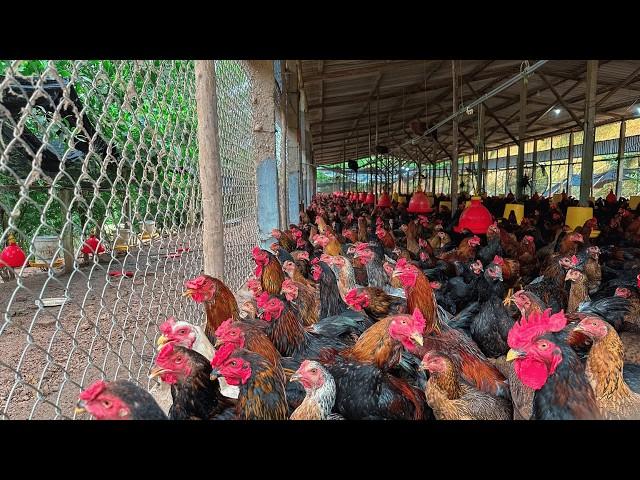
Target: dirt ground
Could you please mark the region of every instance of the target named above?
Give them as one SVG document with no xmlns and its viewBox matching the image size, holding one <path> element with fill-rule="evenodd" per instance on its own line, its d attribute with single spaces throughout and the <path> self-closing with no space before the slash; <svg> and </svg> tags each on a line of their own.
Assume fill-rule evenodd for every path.
<svg viewBox="0 0 640 480">
<path fill-rule="evenodd" d="M 69 275 L 55 269 L 53 276 L 34 268 L 26 269 L 20 279 L 0 284 L 0 418 L 19 419 L 49 419 L 74 418 L 74 407 L 81 389 L 99 378 L 132 380 L 145 388 L 152 386 L 147 376 L 155 354 L 155 342 L 159 334 L 158 326 L 170 315 L 199 324 L 203 318 L 202 309 L 189 299 L 181 297 L 184 281 L 199 274 L 202 268 L 201 238 L 182 234 L 177 238 L 158 240 L 114 261 L 109 254 L 104 263 L 83 265 Z M 70 299 L 61 307 L 38 307 L 34 302 L 39 298 L 65 297 Z M 133 271 L 134 277 L 109 277 L 108 272 L 114 270 Z M 174 258 L 166 256 L 181 247 L 191 249 Z"/>
</svg>

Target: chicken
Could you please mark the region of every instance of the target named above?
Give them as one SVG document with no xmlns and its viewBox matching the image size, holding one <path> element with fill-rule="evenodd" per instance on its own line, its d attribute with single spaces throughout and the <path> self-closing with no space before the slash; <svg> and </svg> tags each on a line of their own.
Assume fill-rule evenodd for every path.
<svg viewBox="0 0 640 480">
<path fill-rule="evenodd" d="M 285 374 L 259 354 L 242 348 L 237 348 L 232 344 L 226 344 L 217 351 L 211 363 L 210 379 L 213 383 L 219 377 L 224 377 L 227 383 L 239 387 L 239 396 L 235 408 L 235 417 L 240 420 L 284 420 L 288 418 L 288 407 L 283 379 Z"/>
<path fill-rule="evenodd" d="M 489 226 L 486 233 L 487 241 L 487 245 L 479 249 L 478 254 L 478 259 L 482 262 L 482 266 L 486 266 L 493 261 L 494 257 L 504 255 L 500 241 L 500 229 L 495 221 L 493 224 Z"/>
<path fill-rule="evenodd" d="M 335 420 L 340 419 L 343 417 L 331 413 L 335 403 L 336 393 L 336 387 L 334 379 L 327 369 L 318 362 L 310 360 L 305 360 L 291 378 L 290 382 L 299 382 L 303 385 L 306 394 L 304 399 L 300 405 L 290 416 L 290 420 Z"/>
<path fill-rule="evenodd" d="M 485 357 L 474 342 L 460 330 L 450 327 L 436 316 L 436 309 L 437 305 L 434 299 L 433 292 L 425 276 L 416 267 L 400 260 L 396 265 L 394 274 L 400 278 L 405 288 L 408 311 L 414 311 L 417 307 L 427 321 L 423 335 L 424 339 L 424 347 L 415 348 L 410 352 L 421 357 L 429 350 L 437 350 L 449 355 L 459 369 L 464 380 L 478 388 L 495 396 L 502 396 L 509 399 L 509 389 L 504 377 Z"/>
<path fill-rule="evenodd" d="M 459 371 L 452 361 L 444 355 L 432 350 L 424 355 L 420 368 L 429 371 L 429 379 L 426 385 L 425 391 L 427 402 L 432 409 L 436 419 L 441 420 L 510 420 L 512 416 L 512 405 L 510 401 L 504 398 L 496 397 L 475 388 L 461 381 Z"/>
<path fill-rule="evenodd" d="M 594 392 L 586 378 L 584 365 L 560 333 L 566 327 L 567 320 L 563 312 L 552 314 L 550 308 L 541 313 L 535 312 L 515 323 L 508 335 L 509 350 L 506 357 L 506 361 L 515 361 L 514 368 L 518 377 L 525 385 L 534 390 L 532 418 L 544 420 L 601 419 Z"/>
<path fill-rule="evenodd" d="M 108 382 L 99 379 L 81 392 L 75 411 L 76 415 L 86 412 L 98 420 L 167 420 L 167 416 L 149 393 L 138 386 L 129 381 L 123 380 Z"/>
<path fill-rule="evenodd" d="M 567 273 L 565 279 L 571 282 L 571 286 L 569 294 L 569 298 L 567 308 L 567 312 L 570 313 L 577 311 L 580 304 L 590 299 L 588 291 L 587 278 L 584 273 L 576 269 L 570 269 Z"/>
<path fill-rule="evenodd" d="M 587 286 L 589 294 L 593 294 L 597 292 L 600 287 L 602 277 L 602 273 L 599 261 L 600 249 L 596 246 L 589 246 L 586 252 L 588 256 L 584 268 L 584 272 L 587 278 Z"/>
<path fill-rule="evenodd" d="M 415 255 L 418 255 L 420 250 L 420 245 L 418 241 L 417 233 L 418 227 L 415 221 L 411 221 L 407 224 L 401 226 L 401 230 L 405 233 L 406 237 L 406 249 Z"/>
<path fill-rule="evenodd" d="M 282 293 L 289 302 L 293 302 L 298 308 L 303 325 L 308 326 L 318 323 L 320 310 L 320 300 L 319 293 L 316 288 L 301 284 L 290 279 L 287 279 L 282 283 Z"/>
<path fill-rule="evenodd" d="M 367 286 L 382 288 L 388 284 L 388 278 L 385 272 L 383 265 L 384 258 L 382 258 L 369 248 L 368 244 L 358 243 L 353 247 L 354 257 L 364 264 L 367 272 Z"/>
<path fill-rule="evenodd" d="M 220 325 L 223 322 L 229 318 L 240 320 L 240 315 L 238 305 L 236 300 L 233 294 L 227 286 L 219 279 L 206 275 L 202 275 L 184 283 L 187 289 L 182 296 L 188 296 L 197 303 L 204 303 L 206 314 L 206 324 L 204 332 L 207 338 L 211 343 L 215 343 L 215 331 Z"/>
<path fill-rule="evenodd" d="M 380 224 L 376 229 L 376 235 L 381 242 L 383 246 L 386 250 L 391 251 L 395 248 L 396 243 L 392 232 L 387 230 Z"/>
<path fill-rule="evenodd" d="M 630 307 L 628 312 L 624 317 L 622 328 L 622 330 L 636 333 L 640 333 L 640 295 L 636 292 L 632 292 L 629 288 L 623 287 L 618 287 L 615 291 L 615 295 L 629 300 Z"/>
<path fill-rule="evenodd" d="M 480 243 L 480 238 L 474 235 L 474 236 L 463 239 L 458 247 L 452 251 L 441 254 L 438 258 L 441 260 L 451 263 L 458 261 L 462 263 L 471 263 L 475 258 L 476 254 L 476 250 Z"/>
<path fill-rule="evenodd" d="M 536 253 L 536 247 L 534 238 L 530 235 L 524 235 L 520 243 L 520 247 L 517 258 L 520 268 L 520 273 L 523 284 L 527 284 L 537 277 L 540 265 Z"/>
<path fill-rule="evenodd" d="M 277 240 L 279 245 L 284 249 L 289 252 L 293 251 L 296 247 L 297 243 L 297 238 L 292 231 L 282 231 L 278 229 L 272 229 L 271 235 Z"/>
<path fill-rule="evenodd" d="M 320 261 L 325 263 L 330 266 L 336 276 L 338 289 L 340 296 L 344 299 L 350 290 L 356 287 L 355 276 L 352 264 L 344 256 L 338 255 L 331 256 L 326 254 L 321 254 Z"/>
<path fill-rule="evenodd" d="M 163 381 L 172 385 L 173 403 L 169 412 L 169 418 L 173 420 L 202 420 L 225 419 L 233 415 L 235 401 L 222 395 L 219 384 L 210 381 L 211 363 L 204 356 L 188 348 L 176 346 L 172 343 L 167 343 L 160 351 L 156 360 L 156 365 L 149 374 L 151 378 L 159 376 Z"/>
<path fill-rule="evenodd" d="M 623 377 L 623 345 L 614 328 L 602 319 L 594 316 L 587 316 L 573 329 L 587 335 L 593 342 L 587 358 L 585 370 L 586 376 L 595 394 L 597 404 L 605 419 L 640 419 L 640 395 L 629 388 Z"/>
<path fill-rule="evenodd" d="M 504 290 L 502 283 L 502 271 L 499 265 L 491 263 L 485 270 L 484 276 L 488 282 L 489 289 L 479 291 L 479 300 L 481 304 L 479 313 L 475 316 L 470 325 L 471 338 L 476 342 L 482 353 L 489 357 L 496 358 L 506 354 L 509 349 L 507 342 L 507 336 L 514 322 L 502 301 Z"/>
<path fill-rule="evenodd" d="M 261 286 L 262 290 L 274 295 L 280 293 L 285 276 L 280 263 L 272 253 L 265 250 L 255 247 L 252 252 L 253 258 L 256 264 L 256 268 L 254 273 L 261 281 Z M 223 322 L 226 318 L 222 320 Z"/>
<path fill-rule="evenodd" d="M 363 311 L 371 318 L 377 321 L 390 315 L 406 312 L 406 300 L 400 297 L 396 297 L 388 294 L 382 289 L 374 287 L 364 287 L 351 290 L 346 296 L 345 301 L 349 307 L 356 311 Z"/>
</svg>

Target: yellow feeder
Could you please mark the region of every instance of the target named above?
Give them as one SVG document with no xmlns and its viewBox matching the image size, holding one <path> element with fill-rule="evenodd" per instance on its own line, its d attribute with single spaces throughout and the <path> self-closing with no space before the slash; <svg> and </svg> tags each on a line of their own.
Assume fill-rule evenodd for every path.
<svg viewBox="0 0 640 480">
<path fill-rule="evenodd" d="M 640 196 L 631 196 L 629 200 L 629 207 L 631 210 L 635 210 L 640 202 Z"/>
<path fill-rule="evenodd" d="M 516 217 L 517 224 L 520 225 L 524 217 L 524 205 L 518 204 L 506 204 L 503 215 L 504 219 L 508 219 L 512 210 Z"/>
<path fill-rule="evenodd" d="M 392 201 L 397 202 L 398 202 L 399 195 L 398 192 L 394 192 L 392 195 Z"/>
<path fill-rule="evenodd" d="M 557 204 L 561 202 L 562 200 L 562 194 L 553 194 L 552 198 L 552 202 L 553 204 Z"/>
<path fill-rule="evenodd" d="M 405 204 L 406 202 L 406 196 L 398 196 L 397 201 L 400 204 Z"/>
<path fill-rule="evenodd" d="M 582 226 L 589 220 L 593 218 L 593 208 L 589 207 L 568 207 L 567 212 L 565 223 L 567 225 L 573 230 L 577 227 Z M 594 229 L 591 233 L 590 238 L 594 238 L 600 235 L 600 231 Z"/>
<path fill-rule="evenodd" d="M 446 207 L 451 211 L 452 206 L 451 201 L 442 201 L 439 203 L 439 207 L 440 211 L 442 211 L 442 207 Z"/>
</svg>

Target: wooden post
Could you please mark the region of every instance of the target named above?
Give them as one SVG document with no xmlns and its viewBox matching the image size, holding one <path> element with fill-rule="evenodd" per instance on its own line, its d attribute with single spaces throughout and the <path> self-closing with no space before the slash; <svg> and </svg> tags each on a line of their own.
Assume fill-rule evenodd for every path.
<svg viewBox="0 0 640 480">
<path fill-rule="evenodd" d="M 522 80 L 520 96 L 520 118 L 518 138 L 518 150 L 516 170 L 516 190 L 515 194 L 517 200 L 522 200 L 523 192 L 521 181 L 524 175 L 524 152 L 527 123 L 527 79 L 525 76 Z"/>
<path fill-rule="evenodd" d="M 626 121 L 622 120 L 620 127 L 619 141 L 618 150 L 618 163 L 616 181 L 616 196 L 619 198 L 622 194 L 622 189 L 624 177 L 624 161 L 625 145 L 626 125 Z"/>
<path fill-rule="evenodd" d="M 196 84 L 196 100 L 198 120 L 199 167 L 202 196 L 204 272 L 219 279 L 224 279 L 224 251 L 222 189 L 222 177 L 219 147 L 217 104 L 215 64 L 213 60 L 197 60 L 195 64 Z"/>
<path fill-rule="evenodd" d="M 72 272 L 74 268 L 74 257 L 75 257 L 73 245 L 73 228 L 71 204 L 73 197 L 73 190 L 66 188 L 60 189 L 60 198 L 64 207 L 65 224 L 62 233 L 62 240 L 64 263 L 64 272 L 68 274 Z"/>
<path fill-rule="evenodd" d="M 581 175 L 580 202 L 584 207 L 588 204 L 591 193 L 593 180 L 593 163 L 595 136 L 596 87 L 597 87 L 598 60 L 587 60 L 586 87 L 583 149 Z"/>
<path fill-rule="evenodd" d="M 452 214 L 454 216 L 457 210 L 458 182 L 458 121 L 456 116 L 452 122 L 452 155 L 450 180 L 451 184 L 450 190 Z M 452 103 L 453 113 L 457 112 L 457 82 L 455 60 L 451 60 L 452 74 Z"/>
<path fill-rule="evenodd" d="M 485 146 L 485 124 L 484 105 L 482 102 L 478 107 L 478 128 L 477 151 L 477 190 L 476 195 L 480 195 L 483 190 L 486 190 L 485 181 L 485 166 L 486 162 L 485 155 L 486 157 Z"/>
</svg>

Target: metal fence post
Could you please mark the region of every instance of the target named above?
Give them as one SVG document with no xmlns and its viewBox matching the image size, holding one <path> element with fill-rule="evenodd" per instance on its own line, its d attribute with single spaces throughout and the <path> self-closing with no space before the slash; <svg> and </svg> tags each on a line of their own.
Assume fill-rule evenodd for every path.
<svg viewBox="0 0 640 480">
<path fill-rule="evenodd" d="M 204 269 L 207 274 L 220 278 L 224 277 L 224 247 L 222 195 L 221 191 L 222 181 L 219 147 L 217 106 L 215 64 L 214 60 L 200 60 L 195 62 L 196 88 L 196 100 L 198 123 L 199 167 L 202 192 Z"/>
</svg>

